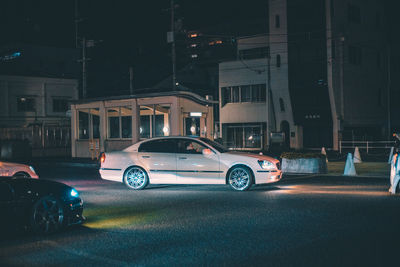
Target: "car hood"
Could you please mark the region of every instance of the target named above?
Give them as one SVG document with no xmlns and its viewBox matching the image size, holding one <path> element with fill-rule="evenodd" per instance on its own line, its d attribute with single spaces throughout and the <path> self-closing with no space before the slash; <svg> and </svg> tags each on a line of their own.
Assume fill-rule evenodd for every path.
<svg viewBox="0 0 400 267">
<path fill-rule="evenodd" d="M 40 194 L 44 194 L 53 193 L 58 194 L 59 192 L 62 196 L 64 194 L 63 193 L 68 191 L 72 189 L 72 187 L 62 183 L 54 181 L 41 179 L 20 178 L 18 179 L 10 179 L 8 182 L 12 184 L 15 188 L 19 189 L 24 190 L 28 187 L 32 192 L 36 192 Z"/>
<path fill-rule="evenodd" d="M 225 152 L 227 153 L 223 153 L 223 155 L 225 154 L 231 156 L 229 157 L 246 158 L 255 158 L 261 160 L 267 160 L 271 162 L 275 163 L 279 162 L 279 160 L 269 156 L 256 154 L 243 152 Z"/>
</svg>

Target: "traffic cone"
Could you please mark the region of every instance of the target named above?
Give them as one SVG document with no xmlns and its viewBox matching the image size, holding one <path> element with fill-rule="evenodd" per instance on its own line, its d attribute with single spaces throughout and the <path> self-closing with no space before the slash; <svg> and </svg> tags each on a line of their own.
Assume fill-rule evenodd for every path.
<svg viewBox="0 0 400 267">
<path fill-rule="evenodd" d="M 354 158 L 354 163 L 362 163 L 362 162 L 359 150 L 357 146 L 356 145 L 354 153 L 354 157 L 353 160 Z"/>
<path fill-rule="evenodd" d="M 325 147 L 322 147 L 321 152 L 321 154 L 325 155 L 326 161 L 327 164 L 328 162 L 328 160 L 326 152 Z"/>
<path fill-rule="evenodd" d="M 353 157 L 351 153 L 348 153 L 343 175 L 348 176 L 353 176 L 357 175 L 354 164 L 353 159 Z"/>
<path fill-rule="evenodd" d="M 391 148 L 388 160 L 388 164 L 391 164 L 394 150 L 394 147 L 391 147 Z"/>
</svg>

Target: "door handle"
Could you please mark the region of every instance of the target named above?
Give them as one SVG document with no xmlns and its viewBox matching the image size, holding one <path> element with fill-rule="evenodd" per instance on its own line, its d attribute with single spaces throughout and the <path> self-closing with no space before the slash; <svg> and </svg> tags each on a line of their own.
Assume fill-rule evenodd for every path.
<svg viewBox="0 0 400 267">
<path fill-rule="evenodd" d="M 150 156 L 142 156 L 142 158 L 150 158 Z"/>
<path fill-rule="evenodd" d="M 188 159 L 185 157 L 178 157 L 178 159 Z"/>
</svg>

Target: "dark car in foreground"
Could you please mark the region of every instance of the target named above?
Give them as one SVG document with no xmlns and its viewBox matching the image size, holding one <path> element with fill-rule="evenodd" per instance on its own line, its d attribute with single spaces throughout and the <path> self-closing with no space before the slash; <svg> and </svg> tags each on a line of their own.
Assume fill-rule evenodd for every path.
<svg viewBox="0 0 400 267">
<path fill-rule="evenodd" d="M 83 210 L 83 202 L 78 193 L 75 189 L 65 184 L 53 181 L 36 179 L 24 178 L 16 179 L 12 177 L 0 177 L 0 207 L 1 217 L 0 221 L 1 231 L 6 231 L 11 227 L 16 227 L 20 226 L 29 229 L 38 234 L 47 234 L 55 232 L 67 226 L 82 223 L 84 219 L 82 214 Z"/>
</svg>

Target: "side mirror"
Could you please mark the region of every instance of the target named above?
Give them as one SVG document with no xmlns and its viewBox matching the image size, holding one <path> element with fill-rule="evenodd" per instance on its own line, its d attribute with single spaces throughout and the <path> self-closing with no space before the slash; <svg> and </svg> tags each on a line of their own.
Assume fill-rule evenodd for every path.
<svg viewBox="0 0 400 267">
<path fill-rule="evenodd" d="M 207 148 L 206 148 L 202 150 L 202 154 L 206 156 L 211 155 L 213 155 L 214 154 L 211 149 Z"/>
</svg>

